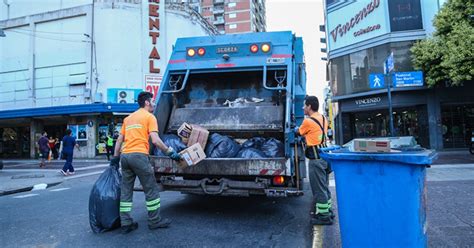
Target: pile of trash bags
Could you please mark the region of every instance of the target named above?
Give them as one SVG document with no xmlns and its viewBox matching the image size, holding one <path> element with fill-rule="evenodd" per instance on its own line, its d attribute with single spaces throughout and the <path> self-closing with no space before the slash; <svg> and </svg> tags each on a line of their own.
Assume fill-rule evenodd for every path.
<svg viewBox="0 0 474 248">
<path fill-rule="evenodd" d="M 183 143 L 181 139 L 178 135 L 170 134 L 166 134 L 161 137 L 161 138 L 164 144 L 165 143 L 168 147 L 172 147 L 178 153 L 187 148 L 186 144 Z M 154 155 L 159 156 L 166 156 L 159 148 L 155 147 L 154 154 Z"/>
<path fill-rule="evenodd" d="M 95 183 L 91 191 L 89 199 L 89 221 L 91 229 L 95 233 L 100 233 L 120 227 L 120 217 L 119 212 L 120 196 L 121 192 L 120 188 L 122 177 L 119 171 L 119 165 L 117 160 L 117 163 L 111 163 L 109 167 L 102 173 Z"/>
<path fill-rule="evenodd" d="M 207 157 L 210 158 L 267 158 L 284 157 L 284 144 L 275 138 L 270 138 L 256 137 L 249 139 L 242 144 L 237 143 L 233 138 L 216 133 L 210 134 L 210 136 L 204 149 Z M 179 136 L 172 134 L 167 134 L 160 137 L 167 146 L 171 146 L 175 151 L 179 152 L 187 148 Z M 154 154 L 157 156 L 165 156 L 160 149 L 155 148 Z"/>
</svg>

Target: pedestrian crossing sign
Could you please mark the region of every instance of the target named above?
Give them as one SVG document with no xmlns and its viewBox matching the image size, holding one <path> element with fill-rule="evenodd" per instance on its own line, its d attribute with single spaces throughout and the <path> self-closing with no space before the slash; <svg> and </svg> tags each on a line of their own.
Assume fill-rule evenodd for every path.
<svg viewBox="0 0 474 248">
<path fill-rule="evenodd" d="M 384 88 L 385 86 L 384 79 L 384 75 L 382 74 L 370 74 L 369 77 L 369 84 L 371 89 L 373 89 Z"/>
</svg>

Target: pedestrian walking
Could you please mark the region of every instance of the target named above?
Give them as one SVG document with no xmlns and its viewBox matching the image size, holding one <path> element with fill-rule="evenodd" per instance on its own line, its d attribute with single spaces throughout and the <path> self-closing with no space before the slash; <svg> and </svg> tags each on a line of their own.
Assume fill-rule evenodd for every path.
<svg viewBox="0 0 474 248">
<path fill-rule="evenodd" d="M 158 185 L 155 178 L 153 169 L 149 162 L 149 141 L 150 137 L 153 144 L 165 152 L 168 156 L 174 160 L 181 160 L 180 155 L 170 147 L 167 147 L 158 136 L 158 127 L 157 120 L 152 113 L 154 109 L 155 105 L 152 94 L 148 92 L 141 92 L 138 97 L 139 109 L 124 119 L 120 134 L 117 140 L 114 155 L 111 164 L 118 164 L 121 160 L 122 172 L 122 178 L 120 204 L 120 216 L 122 233 L 126 234 L 138 228 L 138 223 L 133 221 L 131 215 L 134 183 L 137 176 L 143 188 L 145 195 L 148 214 L 148 226 L 150 230 L 160 228 L 164 228 L 170 226 L 171 220 L 161 217 L 160 212 L 160 207 L 161 203 Z"/>
<path fill-rule="evenodd" d="M 115 148 L 117 140 L 119 136 L 119 132 L 118 131 L 114 131 L 113 140 L 113 151 L 115 151 Z"/>
<path fill-rule="evenodd" d="M 106 146 L 106 150 L 107 160 L 110 161 L 110 155 L 114 156 L 113 155 L 114 151 L 113 148 L 114 142 L 112 136 L 108 133 L 105 139 Z"/>
<path fill-rule="evenodd" d="M 57 154 L 56 145 L 55 147 L 56 142 L 56 138 L 55 140 L 52 136 L 49 139 L 48 145 L 49 145 L 50 150 L 48 160 L 50 163 L 52 158 L 53 159 L 56 158 Z"/>
<path fill-rule="evenodd" d="M 330 123 L 329 126 L 327 130 L 327 134 L 328 140 L 330 145 L 332 145 L 333 139 L 333 131 L 330 126 Z"/>
<path fill-rule="evenodd" d="M 55 138 L 55 143 L 54 145 L 55 153 L 53 153 L 54 157 L 54 159 L 58 159 L 59 161 L 60 157 L 59 155 L 60 153 L 60 143 L 58 138 Z"/>
<path fill-rule="evenodd" d="M 38 141 L 38 145 L 40 156 L 40 168 L 45 167 L 45 162 L 49 155 L 50 149 L 48 143 L 49 143 L 49 139 L 47 137 L 47 132 L 43 130 L 42 135 Z"/>
<path fill-rule="evenodd" d="M 306 143 L 305 155 L 309 162 L 309 178 L 315 204 L 314 208 L 314 212 L 311 213 L 311 223 L 314 225 L 332 225 L 334 216 L 332 213 L 331 204 L 331 193 L 329 189 L 329 177 L 330 169 L 326 161 L 325 161 L 319 157 L 319 149 L 325 146 L 325 139 L 328 127 L 326 119 L 322 114 L 318 113 L 319 105 L 318 97 L 312 96 L 307 96 L 305 99 L 303 109 L 305 115 L 309 117 L 304 119 L 301 126 L 297 128 L 296 133 L 305 137 Z"/>
<path fill-rule="evenodd" d="M 79 146 L 76 142 L 76 138 L 72 136 L 72 132 L 71 128 L 66 130 L 66 134 L 64 137 L 62 141 L 62 153 L 66 160 L 62 170 L 59 171 L 65 176 L 71 175 L 75 174 L 75 171 L 73 165 L 72 166 L 74 148 L 76 147 L 79 148 Z"/>
</svg>

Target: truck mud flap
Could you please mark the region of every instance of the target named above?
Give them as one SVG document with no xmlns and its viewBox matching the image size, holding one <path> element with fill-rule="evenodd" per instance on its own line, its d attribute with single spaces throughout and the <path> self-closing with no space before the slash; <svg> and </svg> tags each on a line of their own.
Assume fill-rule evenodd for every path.
<svg viewBox="0 0 474 248">
<path fill-rule="evenodd" d="M 218 179 L 212 179 L 206 178 L 199 180 L 175 180 L 168 177 L 161 177 L 161 184 L 165 190 L 171 190 L 186 193 L 205 195 L 235 196 L 265 195 L 269 197 L 278 197 L 299 196 L 303 195 L 303 191 L 292 188 L 282 188 L 276 189 L 268 188 L 268 182 L 261 181 L 257 182 L 243 181 L 235 181 L 224 178 Z"/>
<path fill-rule="evenodd" d="M 257 159 L 221 158 L 218 159 L 210 158 L 205 159 L 196 165 L 183 168 L 177 165 L 177 163 L 168 158 L 164 157 L 151 156 L 150 161 L 154 169 L 155 173 L 161 174 L 186 175 L 202 175 L 206 176 L 210 175 L 223 176 L 227 175 L 238 176 L 291 176 L 290 165 L 290 160 L 285 158 L 271 158 Z"/>
</svg>

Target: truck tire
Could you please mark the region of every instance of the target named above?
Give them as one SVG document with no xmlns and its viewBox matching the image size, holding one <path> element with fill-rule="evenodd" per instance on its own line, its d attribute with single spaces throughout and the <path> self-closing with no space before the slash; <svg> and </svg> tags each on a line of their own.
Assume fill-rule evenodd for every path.
<svg viewBox="0 0 474 248">
<path fill-rule="evenodd" d="M 469 148 L 470 153 L 474 155 L 474 145 L 471 145 L 470 150 Z"/>
</svg>

